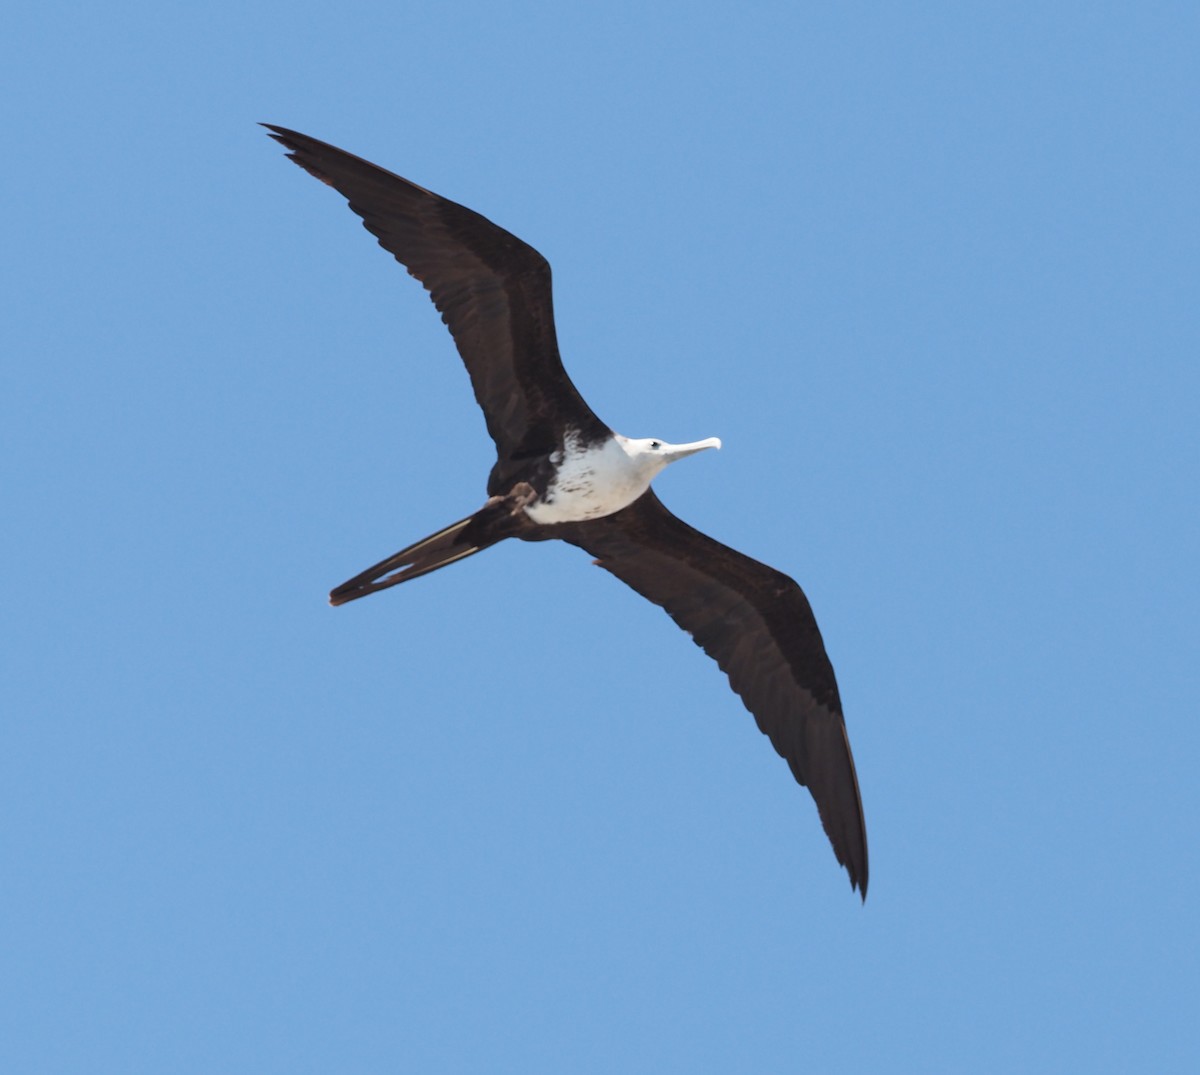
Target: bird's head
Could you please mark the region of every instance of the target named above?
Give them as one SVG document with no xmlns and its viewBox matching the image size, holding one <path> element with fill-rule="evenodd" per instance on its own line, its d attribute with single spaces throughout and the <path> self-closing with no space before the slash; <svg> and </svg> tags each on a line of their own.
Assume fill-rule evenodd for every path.
<svg viewBox="0 0 1200 1075">
<path fill-rule="evenodd" d="M 651 480 L 669 464 L 708 448 L 721 448 L 720 438 L 712 438 L 684 444 L 672 444 L 658 439 L 646 438 L 642 439 L 622 437 L 618 435 L 617 439 L 626 453 L 638 466 L 647 480 Z"/>
</svg>

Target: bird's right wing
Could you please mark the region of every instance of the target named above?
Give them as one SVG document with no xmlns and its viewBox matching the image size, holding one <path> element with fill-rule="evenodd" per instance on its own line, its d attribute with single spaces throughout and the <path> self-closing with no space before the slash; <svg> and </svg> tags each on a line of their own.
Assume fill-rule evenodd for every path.
<svg viewBox="0 0 1200 1075">
<path fill-rule="evenodd" d="M 570 381 L 561 364 L 554 325 L 550 265 L 535 249 L 475 212 L 336 147 L 282 127 L 265 124 L 295 163 L 345 196 L 365 227 L 428 291 L 454 339 L 501 457 L 548 453 L 558 445 L 543 442 L 547 431 L 563 423 L 575 426 L 590 440 L 608 433 Z"/>
<path fill-rule="evenodd" d="M 563 539 L 586 550 L 606 569 L 647 599 L 663 608 L 717 663 L 799 783 L 809 788 L 838 861 L 847 868 L 852 887 L 866 897 L 868 862 L 864 816 L 834 673 L 810 606 L 800 587 L 789 577 L 722 544 L 684 523 L 667 510 L 651 490 L 625 509 L 603 518 L 554 528 Z"/>
</svg>

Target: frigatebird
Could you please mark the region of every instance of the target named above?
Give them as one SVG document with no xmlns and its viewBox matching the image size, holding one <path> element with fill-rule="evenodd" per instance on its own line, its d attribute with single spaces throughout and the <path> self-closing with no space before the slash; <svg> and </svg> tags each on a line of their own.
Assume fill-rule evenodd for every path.
<svg viewBox="0 0 1200 1075">
<path fill-rule="evenodd" d="M 334 146 L 279 126 L 264 124 L 296 164 L 343 195 L 379 244 L 424 285 L 453 337 L 497 450 L 483 508 L 365 570 L 330 592 L 330 603 L 341 605 L 452 564 L 510 537 L 530 541 L 560 539 L 584 549 L 602 567 L 669 614 L 719 666 L 799 783 L 810 790 L 839 863 L 865 901 L 868 869 L 864 816 L 836 680 L 808 600 L 792 578 L 710 538 L 674 516 L 655 495 L 650 482 L 670 463 L 721 443 L 715 438 L 683 444 L 621 436 L 598 418 L 566 375 L 557 346 L 549 263 L 535 249 L 479 214 Z"/>
</svg>

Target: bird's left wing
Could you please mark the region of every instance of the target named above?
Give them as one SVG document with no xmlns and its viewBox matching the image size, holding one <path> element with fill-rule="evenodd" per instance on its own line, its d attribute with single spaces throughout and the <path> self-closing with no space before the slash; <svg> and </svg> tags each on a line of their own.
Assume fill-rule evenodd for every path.
<svg viewBox="0 0 1200 1075">
<path fill-rule="evenodd" d="M 866 896 L 868 866 L 865 825 L 854 762 L 846 732 L 836 680 L 811 608 L 800 587 L 789 577 L 718 542 L 683 522 L 666 509 L 651 490 L 625 509 L 603 518 L 554 528 L 563 539 L 586 550 L 606 569 L 647 599 L 663 608 L 718 664 L 800 784 L 809 787 L 838 861 L 847 869 L 852 886 Z"/>
</svg>

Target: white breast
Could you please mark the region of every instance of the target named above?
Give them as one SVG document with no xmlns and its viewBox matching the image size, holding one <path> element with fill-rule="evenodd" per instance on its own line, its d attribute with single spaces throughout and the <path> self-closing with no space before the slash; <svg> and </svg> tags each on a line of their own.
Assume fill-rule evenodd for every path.
<svg viewBox="0 0 1200 1075">
<path fill-rule="evenodd" d="M 544 496 L 525 509 L 530 518 L 541 524 L 565 523 L 597 518 L 611 514 L 629 505 L 646 491 L 651 479 L 614 438 L 584 450 L 575 438 L 568 438 L 562 457 L 555 480 L 548 488 Z"/>
</svg>

